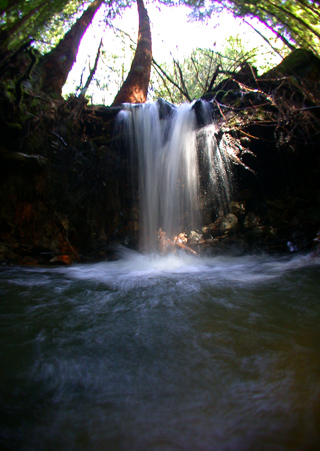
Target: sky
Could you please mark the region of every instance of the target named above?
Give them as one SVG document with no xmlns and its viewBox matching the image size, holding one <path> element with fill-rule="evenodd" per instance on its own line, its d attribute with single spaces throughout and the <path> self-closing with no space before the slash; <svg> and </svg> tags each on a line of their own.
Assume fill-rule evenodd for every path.
<svg viewBox="0 0 320 451">
<path fill-rule="evenodd" d="M 261 60 L 271 58 L 268 54 L 270 47 L 265 45 L 265 41 L 247 25 L 239 19 L 234 19 L 231 14 L 225 12 L 217 17 L 212 17 L 207 23 L 191 22 L 188 16 L 191 10 L 184 6 L 174 7 L 159 6 L 154 3 L 147 3 L 147 8 L 151 24 L 153 55 L 156 62 L 160 64 L 172 61 L 172 56 L 179 61 L 191 54 L 192 50 L 199 48 L 208 48 L 222 51 L 228 37 L 238 35 L 247 49 L 259 46 Z M 132 53 L 129 48 L 130 44 L 130 39 L 123 40 L 118 36 L 103 22 L 103 11 L 101 7 L 82 40 L 76 60 L 62 93 L 66 95 L 75 92 L 80 83 L 81 73 L 84 85 L 89 73 L 89 66 L 93 66 L 100 40 L 103 36 L 103 54 L 100 58 L 96 76 L 107 88 L 99 89 L 93 81 L 87 94 L 92 95 L 92 102 L 96 104 L 111 104 L 119 88 L 121 81 L 120 73 L 125 77 L 131 65 Z M 136 42 L 138 27 L 138 14 L 135 4 L 130 8 L 125 9 L 122 16 L 112 20 L 113 25 L 127 34 Z M 266 37 L 270 37 L 271 32 L 263 27 L 258 21 L 252 22 Z M 274 66 L 280 62 L 280 57 L 274 57 Z M 115 67 L 118 72 L 113 72 Z"/>
</svg>

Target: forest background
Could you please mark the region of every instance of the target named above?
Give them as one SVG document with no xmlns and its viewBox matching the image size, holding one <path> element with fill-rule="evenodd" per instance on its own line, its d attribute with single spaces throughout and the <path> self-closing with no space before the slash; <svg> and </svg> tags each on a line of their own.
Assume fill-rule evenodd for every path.
<svg viewBox="0 0 320 451">
<path fill-rule="evenodd" d="M 268 0 L 234 1 L 217 0 L 211 1 L 166 1 L 146 2 L 146 8 L 151 10 L 151 27 L 154 43 L 152 71 L 148 96 L 150 100 L 160 97 L 175 103 L 200 97 L 209 88 L 213 73 L 219 69 L 215 82 L 219 83 L 226 74 L 236 72 L 245 61 L 256 66 L 260 74 L 274 66 L 293 49 L 299 47 L 311 50 L 317 55 L 319 51 L 320 23 L 319 2 L 315 0 L 283 1 Z M 71 57 L 70 70 L 74 63 L 79 49 L 78 60 L 63 89 L 63 95 L 80 94 L 98 57 L 97 66 L 86 95 L 92 102 L 109 104 L 123 82 L 131 64 L 137 40 L 138 20 L 134 1 L 107 1 L 53 0 L 49 1 L 37 0 L 0 0 L 1 52 L 5 60 L 27 43 L 42 54 L 49 53 L 78 22 L 91 5 L 92 12 L 72 45 L 77 48 Z M 189 30 L 185 25 L 187 15 L 191 22 Z M 175 26 L 169 21 L 169 16 L 174 16 Z M 171 48 L 164 54 L 164 47 L 168 47 L 168 40 Z M 183 45 L 183 41 L 190 41 L 191 45 Z M 238 27 L 237 23 L 242 23 L 242 28 Z M 202 41 L 201 47 L 195 44 Z M 206 35 L 207 43 L 202 37 Z"/>
</svg>

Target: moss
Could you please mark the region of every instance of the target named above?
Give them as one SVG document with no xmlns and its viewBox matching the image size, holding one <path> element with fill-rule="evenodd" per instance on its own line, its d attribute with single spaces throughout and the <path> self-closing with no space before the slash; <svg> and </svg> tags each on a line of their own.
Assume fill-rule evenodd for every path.
<svg viewBox="0 0 320 451">
<path fill-rule="evenodd" d="M 305 49 L 297 49 L 292 52 L 276 67 L 272 69 L 262 76 L 261 78 L 271 78 L 278 75 L 287 76 L 292 76 L 302 78 L 308 78 L 319 82 L 320 63 L 320 59 L 310 51 Z"/>
<path fill-rule="evenodd" d="M 226 93 L 226 91 L 222 90 L 218 90 L 214 95 L 214 100 L 218 101 L 216 102 L 221 102 L 222 99 Z"/>
</svg>

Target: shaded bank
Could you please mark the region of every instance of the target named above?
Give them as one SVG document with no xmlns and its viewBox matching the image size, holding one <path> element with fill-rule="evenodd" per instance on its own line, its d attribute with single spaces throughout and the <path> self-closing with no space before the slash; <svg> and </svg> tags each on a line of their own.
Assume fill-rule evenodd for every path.
<svg viewBox="0 0 320 451">
<path fill-rule="evenodd" d="M 85 106 L 74 120 L 78 99 L 54 100 L 25 81 L 23 102 L 17 106 L 14 101 L 16 86 L 11 80 L 18 78 L 16 61 L 2 77 L 0 98 L 2 115 L 0 121 L 2 140 L 0 155 L 1 188 L 0 257 L 3 262 L 35 263 L 84 261 L 108 258 L 113 245 L 120 244 L 137 249 L 140 224 L 140 212 L 137 206 L 132 182 L 137 176 L 138 166 L 132 163 L 132 154 L 125 142 L 126 132 L 122 131 L 120 137 L 114 127 L 115 118 L 122 107 Z M 201 204 L 203 223 L 195 230 L 181 230 L 188 234 L 188 244 L 198 252 L 217 252 L 231 246 L 246 250 L 261 248 L 271 251 L 286 252 L 311 249 L 320 226 L 320 217 L 319 106 L 320 92 L 318 80 L 314 76 L 318 62 L 308 52 L 302 51 L 289 56 L 295 60 L 293 65 L 258 78 L 249 66 L 245 66 L 237 75 L 219 85 L 215 90 L 193 105 L 199 131 L 205 124 L 200 104 L 206 103 L 208 112 L 217 124 L 216 141 L 227 140 L 231 146 L 230 159 L 233 168 L 236 190 L 227 208 L 217 208 L 212 197 L 205 192 L 205 179 L 201 179 Z M 19 70 L 23 73 L 30 64 L 30 57 L 24 53 L 19 60 Z M 160 114 L 171 109 L 170 105 L 160 101 Z M 201 152 L 201 132 L 197 140 Z"/>
</svg>

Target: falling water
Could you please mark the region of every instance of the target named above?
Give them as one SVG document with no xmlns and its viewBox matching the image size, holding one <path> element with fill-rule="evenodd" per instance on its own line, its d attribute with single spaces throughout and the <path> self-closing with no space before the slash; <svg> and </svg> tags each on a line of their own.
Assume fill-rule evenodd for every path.
<svg viewBox="0 0 320 451">
<path fill-rule="evenodd" d="M 227 147 L 223 139 L 217 140 L 218 128 L 212 120 L 209 107 L 206 102 L 201 102 L 200 109 L 202 127 L 200 127 L 194 104 L 184 104 L 178 107 L 170 106 L 161 100 L 153 104 L 139 105 L 127 105 L 125 109 L 118 114 L 118 123 L 129 132 L 129 142 L 133 161 L 137 156 L 139 172 L 139 186 L 141 243 L 144 250 L 152 251 L 157 248 L 159 229 L 165 231 L 167 237 L 171 238 L 180 233 L 185 233 L 201 228 L 203 206 L 207 201 L 217 209 L 222 208 L 226 210 L 229 204 L 232 182 Z M 207 198 L 204 203 L 203 196 Z"/>
<path fill-rule="evenodd" d="M 198 131 L 198 148 L 202 150 L 204 170 L 208 175 L 206 184 L 204 188 L 213 207 L 218 211 L 221 209 L 226 213 L 228 211 L 234 186 L 233 183 L 231 163 L 234 152 L 234 148 L 227 139 L 226 134 L 220 133 L 220 127 L 212 119 L 210 105 L 208 102 L 201 102 L 201 110 L 203 118 L 204 127 Z"/>
</svg>

